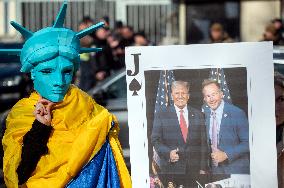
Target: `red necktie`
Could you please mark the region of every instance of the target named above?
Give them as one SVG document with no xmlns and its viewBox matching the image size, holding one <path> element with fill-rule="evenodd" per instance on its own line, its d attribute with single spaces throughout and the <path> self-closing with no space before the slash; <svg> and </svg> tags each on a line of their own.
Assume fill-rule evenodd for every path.
<svg viewBox="0 0 284 188">
<path fill-rule="evenodd" d="M 187 125 L 185 119 L 183 115 L 183 110 L 180 110 L 180 127 L 183 137 L 185 144 L 186 142 L 188 131 Z"/>
</svg>

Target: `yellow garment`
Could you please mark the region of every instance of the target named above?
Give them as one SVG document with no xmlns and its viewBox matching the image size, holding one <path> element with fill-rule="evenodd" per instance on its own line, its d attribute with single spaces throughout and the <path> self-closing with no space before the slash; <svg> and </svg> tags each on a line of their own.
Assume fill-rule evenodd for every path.
<svg viewBox="0 0 284 188">
<path fill-rule="evenodd" d="M 55 104 L 52 110 L 52 125 L 54 129 L 48 141 L 47 145 L 49 150 L 48 154 L 42 156 L 38 163 L 36 168 L 32 175 L 25 184 L 26 187 L 37 188 L 50 188 L 64 187 L 99 150 L 105 142 L 108 133 L 111 127 L 111 122 L 117 119 L 105 109 L 99 105 L 89 96 L 72 84 L 62 103 Z M 8 188 L 18 187 L 18 179 L 16 171 L 21 159 L 21 153 L 23 137 L 31 128 L 35 118 L 33 114 L 34 106 L 40 97 L 35 91 L 30 97 L 20 100 L 12 109 L 7 119 L 6 126 L 6 131 L 2 141 L 4 150 L 3 168 L 5 183 Z M 131 187 L 131 179 L 123 158 L 120 144 L 117 137 L 119 129 L 116 122 L 116 126 L 110 131 L 109 138 L 111 146 L 117 166 L 121 187 L 127 188 Z"/>
</svg>

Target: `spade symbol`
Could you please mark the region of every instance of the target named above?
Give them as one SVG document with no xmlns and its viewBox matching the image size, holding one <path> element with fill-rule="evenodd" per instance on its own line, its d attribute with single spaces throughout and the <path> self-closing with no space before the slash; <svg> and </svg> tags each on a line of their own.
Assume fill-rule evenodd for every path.
<svg viewBox="0 0 284 188">
<path fill-rule="evenodd" d="M 129 90 L 132 91 L 133 91 L 132 97 L 133 96 L 137 96 L 138 95 L 137 92 L 138 91 L 141 89 L 141 86 L 139 82 L 134 78 L 131 82 L 129 86 Z"/>
</svg>

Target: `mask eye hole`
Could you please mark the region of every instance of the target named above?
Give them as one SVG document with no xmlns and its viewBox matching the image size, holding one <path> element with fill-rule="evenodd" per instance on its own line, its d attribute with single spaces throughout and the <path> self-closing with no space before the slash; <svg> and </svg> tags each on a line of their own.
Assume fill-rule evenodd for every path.
<svg viewBox="0 0 284 188">
<path fill-rule="evenodd" d="M 52 73 L 52 69 L 43 69 L 38 72 L 40 72 L 44 74 L 48 74 Z"/>
<path fill-rule="evenodd" d="M 72 73 L 72 69 L 67 69 L 62 72 L 65 74 L 71 75 L 70 74 Z"/>
</svg>

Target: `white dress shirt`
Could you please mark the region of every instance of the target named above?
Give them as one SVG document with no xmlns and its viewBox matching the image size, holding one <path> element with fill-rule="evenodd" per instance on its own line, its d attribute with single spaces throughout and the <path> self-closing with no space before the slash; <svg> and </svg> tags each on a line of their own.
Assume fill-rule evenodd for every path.
<svg viewBox="0 0 284 188">
<path fill-rule="evenodd" d="M 188 119 L 188 112 L 187 105 L 182 109 L 179 108 L 175 105 L 174 105 L 178 119 L 180 125 L 180 110 L 183 110 L 183 115 L 185 119 L 187 127 L 187 129 L 189 124 Z"/>
<path fill-rule="evenodd" d="M 220 126 L 222 119 L 223 112 L 224 108 L 224 101 L 222 100 L 220 104 L 216 110 L 215 110 L 217 122 L 217 134 L 218 144 L 219 142 L 219 138 Z M 210 139 L 212 142 L 212 132 L 213 116 L 212 114 L 213 110 L 211 109 L 210 119 L 210 123 L 209 132 Z"/>
</svg>

